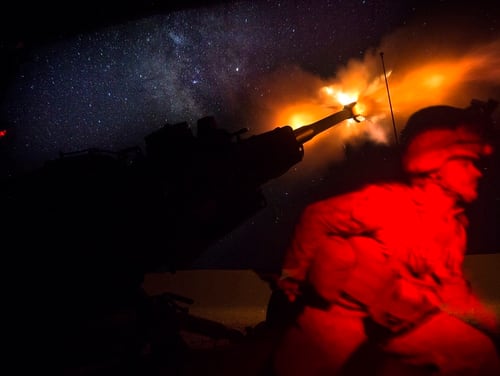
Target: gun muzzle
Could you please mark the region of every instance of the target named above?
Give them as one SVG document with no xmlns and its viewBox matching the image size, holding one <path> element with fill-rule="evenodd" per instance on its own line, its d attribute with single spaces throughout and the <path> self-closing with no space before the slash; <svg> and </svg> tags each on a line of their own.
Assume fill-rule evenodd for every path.
<svg viewBox="0 0 500 376">
<path fill-rule="evenodd" d="M 303 144 L 311 139 L 320 133 L 338 124 L 343 121 L 352 118 L 357 122 L 361 121 L 358 119 L 359 115 L 354 115 L 353 108 L 357 102 L 353 102 L 349 104 L 344 106 L 342 110 L 338 112 L 328 116 L 318 121 L 308 125 L 303 126 L 294 130 L 294 134 L 298 143 Z"/>
</svg>

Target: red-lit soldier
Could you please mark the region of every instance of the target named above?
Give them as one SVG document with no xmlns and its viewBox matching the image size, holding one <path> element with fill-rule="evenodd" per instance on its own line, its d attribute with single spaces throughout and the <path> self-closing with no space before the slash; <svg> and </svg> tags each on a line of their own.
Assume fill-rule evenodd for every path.
<svg viewBox="0 0 500 376">
<path fill-rule="evenodd" d="M 477 161 L 494 152 L 483 133 L 487 119 L 472 106 L 464 109 L 447 106 L 431 106 L 418 111 L 409 118 L 402 135 L 402 163 L 409 180 L 402 182 L 368 184 L 357 191 L 336 196 L 310 204 L 302 214 L 284 259 L 278 288 L 293 302 L 299 297 L 305 304 L 294 323 L 285 332 L 274 357 L 274 369 L 277 376 L 308 375 L 344 375 L 357 366 L 352 366 L 362 349 L 369 348 L 381 355 L 374 364 L 365 364 L 376 375 L 431 373 L 441 375 L 500 375 L 499 358 L 492 339 L 500 333 L 496 315 L 474 293 L 462 270 L 466 244 L 467 219 L 464 210 L 465 205 L 476 200 L 481 172 L 476 165 Z M 399 359 L 392 363 L 387 359 Z"/>
</svg>

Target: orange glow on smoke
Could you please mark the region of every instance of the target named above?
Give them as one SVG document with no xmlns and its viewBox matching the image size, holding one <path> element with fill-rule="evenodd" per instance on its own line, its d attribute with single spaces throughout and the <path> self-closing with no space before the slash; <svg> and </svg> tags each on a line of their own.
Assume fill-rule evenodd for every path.
<svg viewBox="0 0 500 376">
<path fill-rule="evenodd" d="M 0 129 L 0 137 L 2 137 L 6 136 L 7 132 L 8 131 L 4 129 Z"/>
<path fill-rule="evenodd" d="M 464 78 L 476 67 L 479 61 L 473 58 L 465 58 L 457 60 L 452 59 L 443 61 L 431 62 L 406 72 L 402 75 L 398 75 L 398 79 L 391 85 L 390 89 L 394 97 L 394 103 L 398 105 L 398 111 L 406 113 L 414 111 L 416 107 L 426 106 L 430 102 L 434 104 L 449 102 L 449 97 L 453 95 L 455 91 L 459 91 L 464 82 Z"/>
<path fill-rule="evenodd" d="M 385 53 L 386 77 L 384 75 L 379 53 L 375 51 L 366 54 L 363 60 L 352 60 L 347 66 L 340 69 L 333 80 L 320 80 L 313 75 L 301 77 L 300 85 L 307 88 L 300 98 L 295 97 L 292 105 L 288 104 L 275 106 L 277 124 L 288 124 L 295 128 L 311 123 L 340 110 L 345 104 L 357 102 L 356 113 L 361 114 L 364 120 L 360 123 L 350 120 L 339 124 L 339 134 L 344 142 L 360 136 L 380 142 L 390 142 L 393 138 L 393 127 L 388 94 L 391 99 L 392 109 L 398 131 L 402 130 L 407 119 L 412 113 L 423 107 L 442 104 L 460 107 L 467 107 L 473 98 L 485 100 L 491 97 L 488 89 L 500 85 L 500 40 L 456 52 L 438 50 L 431 54 L 427 50 L 415 49 L 415 56 L 401 56 L 397 54 Z M 385 78 L 390 89 L 388 93 L 386 83 Z M 391 58 L 396 61 L 391 65 Z"/>
</svg>

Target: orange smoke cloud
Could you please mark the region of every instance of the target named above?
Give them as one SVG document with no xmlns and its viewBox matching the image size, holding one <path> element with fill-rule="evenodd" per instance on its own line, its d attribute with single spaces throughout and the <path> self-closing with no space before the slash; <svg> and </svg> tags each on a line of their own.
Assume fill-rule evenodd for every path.
<svg viewBox="0 0 500 376">
<path fill-rule="evenodd" d="M 425 60 L 419 59 L 419 64 L 409 64 L 405 66 L 403 61 L 394 67 L 390 83 L 390 89 L 395 111 L 401 120 L 405 120 L 413 112 L 422 107 L 439 104 L 446 104 L 461 107 L 467 106 L 472 98 L 477 97 L 482 100 L 486 100 L 491 96 L 495 95 L 494 90 L 500 83 L 500 40 L 461 51 L 450 52 L 446 55 L 430 56 Z"/>
<path fill-rule="evenodd" d="M 294 128 L 314 122 L 342 109 L 343 105 L 354 99 L 365 120 L 359 123 L 349 120 L 341 123 L 306 143 L 304 160 L 284 178 L 297 179 L 297 173 L 303 172 L 309 176 L 319 173 L 335 161 L 345 158 L 345 144 L 360 145 L 368 140 L 388 144 L 395 142 L 395 132 L 400 133 L 410 115 L 419 109 L 430 105 L 445 104 L 458 107 L 467 107 L 473 99 L 486 100 L 491 99 L 500 100 L 500 38 L 496 34 L 494 38 L 483 38 L 459 24 L 455 29 L 439 20 L 435 26 L 427 24 L 427 37 L 411 26 L 399 30 L 382 40 L 379 47 L 368 50 L 362 59 L 352 59 L 344 66 L 337 67 L 333 77 L 320 77 L 297 67 L 284 67 L 261 80 L 259 96 L 255 99 L 258 110 L 253 112 L 252 125 L 259 124 L 261 129 L 252 128 L 252 133 L 260 133 L 279 126 L 290 125 Z M 383 52 L 385 76 L 380 52 Z M 499 110 L 493 115 L 499 117 Z"/>
<path fill-rule="evenodd" d="M 490 98 L 498 99 L 500 83 L 500 40 L 487 41 L 458 48 L 453 42 L 449 48 L 444 47 L 441 40 L 436 46 L 430 41 L 420 40 L 420 47 L 415 43 L 411 49 L 407 48 L 409 29 L 384 40 L 380 48 L 367 51 L 363 59 L 353 59 L 345 66 L 338 69 L 334 78 L 323 79 L 293 67 L 294 80 L 290 80 L 285 68 L 272 77 L 266 79 L 271 86 L 271 95 L 265 99 L 268 111 L 266 121 L 274 126 L 287 124 L 295 128 L 318 120 L 341 109 L 343 105 L 353 100 L 358 102 L 359 110 L 366 120 L 359 124 L 349 121 L 336 128 L 336 140 L 331 142 L 339 145 L 370 139 L 379 142 L 393 142 L 394 124 L 399 134 L 410 114 L 421 108 L 438 104 L 446 104 L 459 107 L 467 107 L 473 97 L 484 101 Z M 383 50 L 386 70 L 385 77 L 380 54 Z M 390 95 L 395 124 L 392 123 L 389 95 Z M 405 56 L 401 56 L 400 50 L 405 51 Z M 385 82 L 387 76 L 389 93 Z"/>
</svg>

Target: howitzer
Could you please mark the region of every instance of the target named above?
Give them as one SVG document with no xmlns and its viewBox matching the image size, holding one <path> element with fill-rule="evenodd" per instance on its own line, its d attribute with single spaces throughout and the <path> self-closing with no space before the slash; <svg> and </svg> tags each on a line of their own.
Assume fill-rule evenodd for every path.
<svg viewBox="0 0 500 376">
<path fill-rule="evenodd" d="M 289 125 L 243 139 L 244 130 L 233 133 L 218 128 L 212 116 L 198 120 L 198 133 L 196 138 L 186 123 L 168 124 L 145 137 L 146 153 L 137 147 L 124 149 L 117 152 L 93 149 L 61 154 L 59 158 L 48 161 L 39 170 L 7 182 L 3 186 L 4 207 L 12 209 L 12 234 L 22 227 L 51 249 L 68 246 L 77 247 L 68 256 L 81 253 L 84 259 L 93 260 L 96 254 L 104 267 L 102 273 L 116 264 L 140 269 L 141 273 L 163 268 L 172 271 L 187 267 L 209 245 L 238 226 L 265 206 L 266 200 L 260 188 L 263 184 L 282 175 L 304 158 L 303 145 L 317 135 L 347 119 L 360 120 L 353 112 L 354 102 L 337 112 L 317 122 L 294 129 Z M 23 212 L 23 217 L 18 224 L 15 219 L 16 214 Z"/>
<path fill-rule="evenodd" d="M 289 125 L 243 139 L 241 131 L 232 134 L 216 127 L 213 117 L 200 119 L 196 138 L 186 123 L 166 125 L 145 137 L 146 153 L 136 146 L 116 152 L 91 149 L 63 154 L 29 174 L 11 179 L 2 184 L 2 215 L 7 221 L 3 227 L 4 241 L 15 259 L 12 270 L 29 270 L 29 275 L 38 276 L 37 284 L 50 279 L 64 282 L 58 286 L 62 295 L 78 297 L 78 305 L 91 306 L 110 303 L 140 286 L 146 273 L 158 271 L 174 271 L 187 268 L 210 245 L 236 228 L 266 206 L 266 200 L 260 188 L 263 184 L 286 173 L 290 168 L 302 160 L 304 153 L 303 143 L 315 136 L 347 119 L 354 118 L 353 103 L 320 121 L 294 130 Z"/>
<path fill-rule="evenodd" d="M 140 292 L 145 273 L 159 271 L 174 271 L 186 268 L 212 243 L 238 226 L 267 205 L 260 185 L 283 174 L 304 157 L 303 142 L 349 118 L 356 118 L 350 105 L 339 112 L 310 125 L 294 130 L 288 125 L 259 135 L 243 138 L 244 131 L 230 133 L 217 128 L 212 118 L 202 118 L 198 123 L 198 136 L 194 136 L 186 123 L 167 125 L 145 137 L 146 153 L 136 147 L 115 152 L 92 149 L 62 154 L 31 173 L 8 180 L 1 185 L 2 215 L 7 221 L 2 227 L 3 253 L 12 257 L 7 261 L 12 275 L 7 276 L 19 290 L 20 296 L 31 290 L 30 299 L 15 305 L 28 330 L 42 339 L 48 336 L 61 335 L 60 341 L 65 347 L 65 354 L 57 356 L 78 365 L 89 354 L 109 353 L 107 338 L 121 342 L 108 318 L 127 308 L 147 323 L 149 314 L 140 313 L 150 305 Z M 137 347 L 135 341 L 126 342 L 128 352 Z M 136 319 L 131 319 L 130 325 L 134 327 Z M 33 307 L 43 308 L 33 313 Z"/>
<path fill-rule="evenodd" d="M 151 164 L 157 172 L 156 176 L 167 183 L 175 181 L 176 203 L 183 202 L 182 207 L 175 209 L 191 224 L 188 226 L 180 225 L 175 234 L 182 234 L 179 243 L 183 253 L 174 257 L 182 265 L 184 257 L 192 250 L 194 255 L 212 242 L 230 232 L 261 209 L 266 206 L 266 200 L 261 190 L 262 185 L 284 174 L 303 159 L 304 153 L 303 145 L 317 135 L 348 119 L 360 120 L 353 112 L 354 103 L 345 106 L 342 110 L 314 123 L 294 129 L 290 126 L 283 126 L 264 133 L 243 138 L 244 129 L 231 134 L 217 128 L 212 118 L 202 118 L 198 123 L 198 137 L 194 137 L 182 122 L 173 127 L 165 127 L 151 134 L 146 137 L 146 151 Z M 182 135 L 180 143 L 169 134 L 176 126 Z M 179 215 L 174 215 L 174 221 L 178 225 Z M 179 165 L 179 155 L 183 162 L 184 166 Z"/>
</svg>

